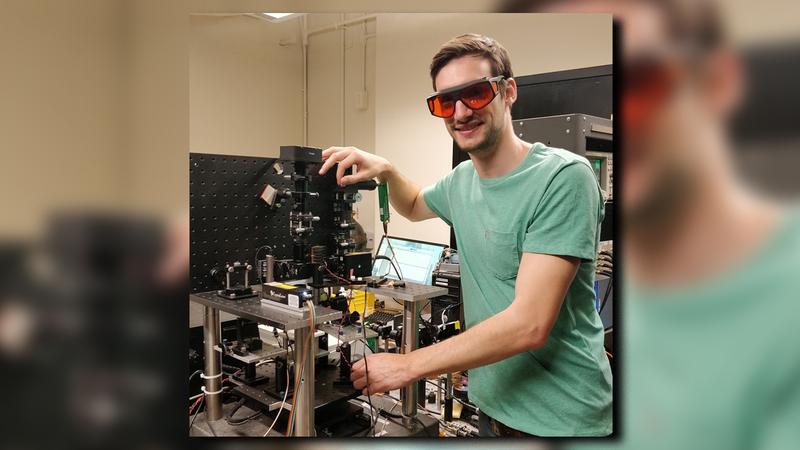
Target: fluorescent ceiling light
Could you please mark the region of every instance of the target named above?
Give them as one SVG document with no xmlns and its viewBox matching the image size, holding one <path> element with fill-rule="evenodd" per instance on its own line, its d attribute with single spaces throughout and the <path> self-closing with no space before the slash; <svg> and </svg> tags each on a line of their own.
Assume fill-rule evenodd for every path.
<svg viewBox="0 0 800 450">
<path fill-rule="evenodd" d="M 296 13 L 282 13 L 264 12 L 263 15 L 270 17 L 274 19 L 280 19 L 291 15 Z"/>
</svg>

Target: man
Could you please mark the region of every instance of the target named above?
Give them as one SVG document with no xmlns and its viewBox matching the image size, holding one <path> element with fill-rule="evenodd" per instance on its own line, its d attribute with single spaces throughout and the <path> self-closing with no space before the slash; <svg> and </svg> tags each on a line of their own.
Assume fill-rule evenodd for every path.
<svg viewBox="0 0 800 450">
<path fill-rule="evenodd" d="M 462 284 L 467 331 L 435 345 L 406 354 L 379 353 L 353 364 L 351 379 L 367 395 L 399 388 L 424 377 L 470 369 L 470 398 L 481 410 L 481 435 L 600 436 L 611 434 L 612 377 L 603 345 L 603 328 L 593 305 L 595 259 L 603 208 L 602 194 L 587 160 L 564 150 L 523 142 L 513 132 L 510 110 L 518 94 L 507 51 L 490 37 L 466 34 L 445 43 L 433 59 L 430 70 L 435 94 L 427 100 L 431 113 L 444 119 L 444 125 L 460 149 L 471 157 L 434 185 L 422 190 L 382 158 L 351 147 L 334 147 L 323 151 L 322 175 L 338 163 L 337 180 L 342 186 L 376 177 L 389 185 L 390 201 L 398 212 L 413 222 L 438 217 L 454 227 L 460 252 Z M 358 164 L 357 174 L 344 176 L 345 169 Z"/>
<path fill-rule="evenodd" d="M 754 194 L 735 174 L 728 121 L 738 107 L 744 86 L 739 59 L 725 35 L 721 14 L 710 0 L 634 0 L 604 1 L 574 0 L 548 3 L 546 12 L 611 12 L 622 27 L 623 70 L 622 117 L 625 126 L 621 191 L 625 250 L 623 337 L 624 379 L 622 448 L 795 449 L 800 441 L 800 355 L 797 351 L 800 334 L 797 300 L 800 289 L 800 209 L 786 208 Z"/>
</svg>

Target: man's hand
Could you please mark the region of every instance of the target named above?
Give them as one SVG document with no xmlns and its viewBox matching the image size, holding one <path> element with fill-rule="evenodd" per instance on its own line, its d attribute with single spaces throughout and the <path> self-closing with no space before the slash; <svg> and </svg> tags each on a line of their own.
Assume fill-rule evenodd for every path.
<svg viewBox="0 0 800 450">
<path fill-rule="evenodd" d="M 391 163 L 385 159 L 353 147 L 331 147 L 323 151 L 322 156 L 324 163 L 319 172 L 320 175 L 324 175 L 333 165 L 338 163 L 336 175 L 337 182 L 340 186 L 344 186 L 364 181 L 367 181 L 377 177 L 382 183 L 385 179 L 392 167 Z M 345 171 L 354 165 L 358 165 L 358 171 L 356 174 L 345 176 Z"/>
<path fill-rule="evenodd" d="M 364 395 L 369 395 L 401 388 L 415 381 L 408 362 L 408 355 L 388 353 L 376 353 L 366 357 L 366 362 L 362 359 L 353 364 L 351 370 L 351 378 L 355 388 L 361 390 Z M 367 385 L 367 366 L 369 370 L 369 385 Z"/>
</svg>

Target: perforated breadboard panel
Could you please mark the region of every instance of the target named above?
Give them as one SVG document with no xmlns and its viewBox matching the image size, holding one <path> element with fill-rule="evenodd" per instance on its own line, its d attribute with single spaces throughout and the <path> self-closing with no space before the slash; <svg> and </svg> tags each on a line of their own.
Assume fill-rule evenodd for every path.
<svg viewBox="0 0 800 450">
<path fill-rule="evenodd" d="M 214 266 L 223 266 L 228 262 L 249 262 L 255 266 L 255 252 L 261 246 L 270 244 L 277 259 L 292 258 L 292 239 L 289 233 L 288 220 L 293 200 L 289 200 L 280 208 L 270 207 L 260 197 L 267 184 L 279 189 L 294 188 L 294 183 L 282 176 L 293 171 L 293 163 L 270 158 L 194 153 L 190 153 L 189 159 L 190 173 L 190 286 L 193 293 L 218 289 L 222 286 L 209 273 Z M 330 245 L 333 228 L 333 196 L 336 185 L 334 172 L 330 172 L 324 177 L 312 176 L 310 190 L 321 193 L 319 197 L 310 199 L 311 211 L 320 217 L 310 238 L 310 245 Z M 279 174 L 272 168 L 276 160 L 283 166 L 283 174 Z M 311 172 L 315 174 L 320 165 L 309 165 Z M 255 282 L 256 272 L 254 267 L 251 282 Z"/>
</svg>

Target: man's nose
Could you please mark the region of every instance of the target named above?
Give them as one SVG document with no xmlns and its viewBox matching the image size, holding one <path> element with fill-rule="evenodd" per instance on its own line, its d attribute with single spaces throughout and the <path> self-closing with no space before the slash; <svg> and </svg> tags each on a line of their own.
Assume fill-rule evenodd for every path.
<svg viewBox="0 0 800 450">
<path fill-rule="evenodd" d="M 473 111 L 469 108 L 459 99 L 455 104 L 455 108 L 454 119 L 458 122 L 462 122 L 467 120 L 473 115 Z"/>
</svg>

